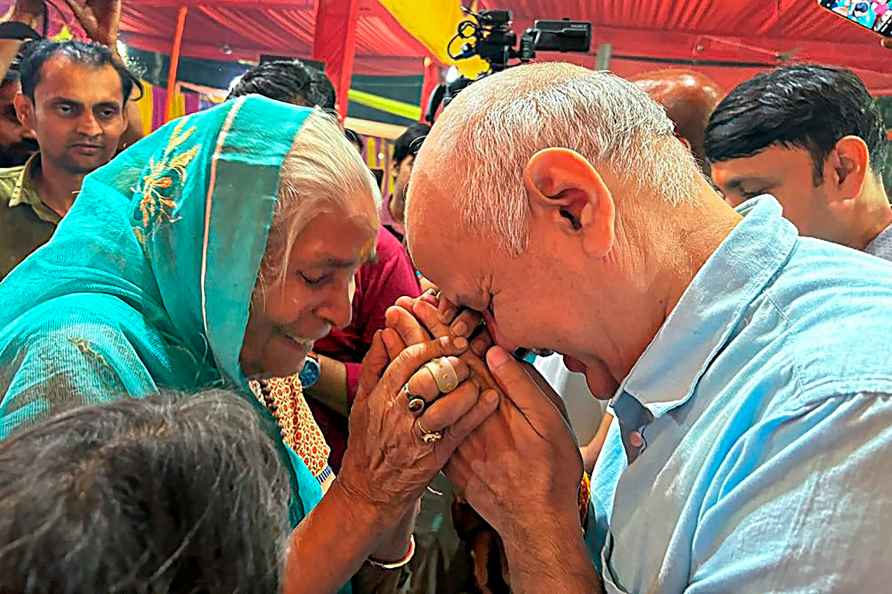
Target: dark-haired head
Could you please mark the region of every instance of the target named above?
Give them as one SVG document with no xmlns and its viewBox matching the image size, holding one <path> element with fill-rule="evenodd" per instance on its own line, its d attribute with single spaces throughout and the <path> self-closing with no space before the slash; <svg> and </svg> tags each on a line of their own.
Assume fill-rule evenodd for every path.
<svg viewBox="0 0 892 594">
<path fill-rule="evenodd" d="M 119 75 L 123 102 L 131 98 L 131 94 L 135 86 L 142 89 L 142 83 L 134 77 L 123 63 L 115 59 L 110 49 L 100 44 L 80 41 L 40 41 L 29 44 L 19 67 L 19 73 L 23 93 L 33 101 L 35 97 L 35 89 L 40 84 L 43 68 L 47 61 L 55 57 L 63 57 L 72 63 L 95 68 L 112 67 Z"/>
<path fill-rule="evenodd" d="M 394 220 L 402 224 L 404 219 L 405 204 L 409 180 L 415 156 L 423 143 L 425 137 L 429 134 L 431 127 L 423 123 L 413 123 L 394 141 L 393 162 L 394 188 L 388 206 L 389 212 Z"/>
<path fill-rule="evenodd" d="M 351 144 L 355 146 L 360 155 L 364 155 L 365 149 L 365 141 L 361 135 L 355 131 L 351 129 L 345 129 L 344 131 L 345 137 L 349 140 Z"/>
<path fill-rule="evenodd" d="M 83 594 L 97 592 L 278 592 L 279 567 L 289 529 L 288 514 L 289 482 L 274 445 L 251 406 L 237 395 L 221 390 L 193 396 L 171 394 L 75 409 L 20 432 L 0 444 L 0 591 L 21 594 Z"/>
<path fill-rule="evenodd" d="M 719 103 L 709 120 L 704 145 L 714 181 L 733 205 L 756 195 L 766 193 L 774 195 L 784 207 L 784 214 L 797 225 L 803 234 L 857 246 L 845 236 L 853 230 L 855 213 L 848 207 L 854 198 L 862 202 L 877 201 L 876 208 L 887 207 L 882 178 L 885 169 L 888 144 L 882 115 L 862 81 L 849 70 L 803 63 L 763 73 L 741 84 Z"/>
<path fill-rule="evenodd" d="M 394 141 L 393 161 L 395 166 L 399 166 L 406 157 L 416 155 L 424 138 L 428 135 L 431 129 L 429 125 L 422 123 L 413 123 L 407 127 L 403 133 Z"/>
<path fill-rule="evenodd" d="M 324 73 L 308 66 L 299 60 L 281 60 L 261 63 L 246 72 L 231 90 L 228 99 L 251 94 L 258 94 L 276 100 L 301 106 L 317 106 L 327 109 L 333 109 L 335 104 L 333 86 Z"/>
</svg>

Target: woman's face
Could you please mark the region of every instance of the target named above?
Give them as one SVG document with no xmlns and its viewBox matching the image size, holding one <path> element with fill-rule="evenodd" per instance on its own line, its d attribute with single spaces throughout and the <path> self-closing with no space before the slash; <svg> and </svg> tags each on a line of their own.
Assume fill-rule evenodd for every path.
<svg viewBox="0 0 892 594">
<path fill-rule="evenodd" d="M 364 215 L 349 216 L 342 212 L 323 212 L 311 219 L 296 240 L 287 260 L 287 268 L 281 281 L 279 272 L 262 271 L 262 280 L 255 289 L 240 358 L 243 371 L 249 377 L 278 377 L 292 375 L 300 370 L 315 341 L 327 335 L 332 328 L 347 326 L 351 321 L 354 275 L 360 266 L 374 257 L 376 233 L 373 211 Z"/>
</svg>

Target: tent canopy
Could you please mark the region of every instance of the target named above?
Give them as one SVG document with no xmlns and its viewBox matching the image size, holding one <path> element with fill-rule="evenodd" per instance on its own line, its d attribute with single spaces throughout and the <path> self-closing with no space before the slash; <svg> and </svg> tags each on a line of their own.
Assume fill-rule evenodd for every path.
<svg viewBox="0 0 892 594">
<path fill-rule="evenodd" d="M 179 5 L 189 7 L 182 52 L 184 56 L 217 60 L 227 59 L 256 61 L 262 54 L 310 58 L 313 52 L 316 6 L 315 0 L 216 0 L 212 2 L 193 0 L 125 0 L 121 25 L 122 36 L 128 44 L 146 50 L 169 53 Z M 386 75 L 421 75 L 426 50 L 404 30 L 376 0 L 359 0 L 359 14 L 357 26 L 354 71 L 361 74 Z"/>
<path fill-rule="evenodd" d="M 481 0 L 481 8 L 512 8 L 515 30 L 522 31 L 536 18 L 553 19 L 566 17 L 593 22 L 593 54 L 600 44 L 610 43 L 612 52 L 611 69 L 624 76 L 674 65 L 694 66 L 717 80 L 727 89 L 765 69 L 780 65 L 789 60 L 814 62 L 844 66 L 855 70 L 875 94 L 892 95 L 892 50 L 880 47 L 880 37 L 819 7 L 816 0 L 741 1 L 737 0 L 697 0 L 682 2 L 674 0 L 602 0 L 579 2 L 571 0 Z M 590 58 L 574 61 L 591 66 L 595 63 Z"/>
<path fill-rule="evenodd" d="M 479 0 L 480 8 L 507 8 L 513 10 L 515 31 L 523 31 L 535 18 L 554 19 L 565 17 L 591 21 L 594 25 L 593 47 L 589 56 L 566 55 L 562 57 L 592 67 L 600 44 L 611 44 L 611 69 L 624 75 L 676 65 L 698 68 L 728 88 L 762 70 L 791 60 L 808 61 L 847 66 L 857 71 L 875 94 L 892 95 L 892 51 L 880 47 L 878 37 L 818 7 L 816 0 L 687 0 Z M 121 26 L 122 38 L 131 46 L 168 54 L 180 5 L 189 7 L 183 46 L 183 56 L 220 60 L 256 60 L 263 54 L 311 58 L 317 2 L 335 2 L 339 0 L 125 0 Z M 375 0 L 359 0 L 354 72 L 369 75 L 421 75 L 427 51 Z M 0 7 L 9 6 L 10 0 L 0 0 Z"/>
<path fill-rule="evenodd" d="M 591 21 L 595 25 L 592 52 L 586 56 L 563 56 L 579 63 L 594 67 L 596 51 L 601 44 L 610 43 L 612 53 L 610 68 L 624 75 L 675 65 L 694 65 L 728 88 L 761 70 L 792 60 L 844 65 L 857 71 L 876 94 L 892 94 L 892 51 L 880 47 L 878 37 L 818 7 L 816 0 L 741 1 L 737 0 L 692 0 L 684 3 L 673 0 L 480 0 L 481 8 L 510 8 L 514 13 L 514 28 L 520 32 L 536 18 L 554 19 L 566 17 Z M 143 49 L 169 52 L 170 36 L 175 27 L 177 6 L 190 6 L 183 51 L 186 56 L 220 59 L 224 58 L 256 60 L 261 54 L 311 56 L 313 44 L 315 2 L 335 0 L 216 0 L 212 3 L 195 0 L 125 0 L 122 31 L 128 43 Z M 422 74 L 425 51 L 376 0 L 359 0 L 355 73 L 378 75 Z"/>
</svg>

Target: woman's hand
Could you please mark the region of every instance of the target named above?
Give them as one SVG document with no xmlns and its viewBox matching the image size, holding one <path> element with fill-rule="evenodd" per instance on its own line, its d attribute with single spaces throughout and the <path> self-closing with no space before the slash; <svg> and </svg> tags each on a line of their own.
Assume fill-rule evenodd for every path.
<svg viewBox="0 0 892 594">
<path fill-rule="evenodd" d="M 383 532 L 394 527 L 412 508 L 423 491 L 445 464 L 458 445 L 496 409 L 497 398 L 479 399 L 480 391 L 475 383 L 465 381 L 470 369 L 455 356 L 467 351 L 468 343 L 465 338 L 442 338 L 412 345 L 396 355 L 391 363 L 382 332 L 378 331 L 365 360 L 356 399 L 351 412 L 348 446 L 336 484 L 358 503 L 375 509 Z M 428 361 L 445 356 L 455 370 L 460 383 L 456 389 L 443 396 L 433 387 L 431 374 L 422 368 Z M 407 385 L 412 396 L 419 396 L 427 403 L 420 413 L 409 411 Z M 425 437 L 438 432 L 442 438 L 426 440 Z"/>
</svg>

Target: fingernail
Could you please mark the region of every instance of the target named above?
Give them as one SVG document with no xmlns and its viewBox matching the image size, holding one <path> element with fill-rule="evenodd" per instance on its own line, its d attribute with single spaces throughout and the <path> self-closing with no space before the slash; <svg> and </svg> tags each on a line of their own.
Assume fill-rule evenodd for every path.
<svg viewBox="0 0 892 594">
<path fill-rule="evenodd" d="M 468 328 L 466 323 L 462 321 L 458 321 L 452 328 L 452 334 L 459 336 L 466 336 Z"/>
<path fill-rule="evenodd" d="M 511 358 L 508 352 L 500 346 L 493 346 L 487 353 L 487 361 L 491 369 L 496 369 L 502 366 Z"/>
<path fill-rule="evenodd" d="M 453 336 L 452 343 L 455 348 L 460 350 L 464 350 L 468 348 L 469 344 L 466 338 L 459 336 L 454 338 Z"/>
<path fill-rule="evenodd" d="M 496 403 L 499 398 L 498 393 L 492 390 L 487 390 L 482 396 L 484 403 L 489 404 Z"/>
</svg>

